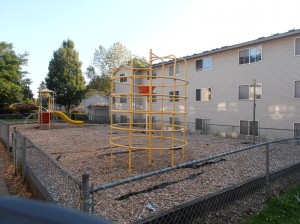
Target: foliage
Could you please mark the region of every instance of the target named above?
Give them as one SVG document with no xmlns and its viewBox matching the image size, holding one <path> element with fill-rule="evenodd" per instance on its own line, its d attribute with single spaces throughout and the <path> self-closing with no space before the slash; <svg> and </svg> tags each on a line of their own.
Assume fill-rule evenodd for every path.
<svg viewBox="0 0 300 224">
<path fill-rule="evenodd" d="M 38 88 L 39 91 L 43 89 L 46 89 L 46 84 L 43 80 L 40 84 L 40 86 Z"/>
<path fill-rule="evenodd" d="M 67 112 L 72 108 L 78 105 L 84 97 L 85 91 L 85 82 L 84 77 L 81 70 L 81 63 L 79 60 L 79 56 L 78 52 L 74 49 L 74 41 L 68 40 L 63 42 L 62 46 L 58 50 L 54 52 L 53 57 L 49 64 L 49 71 L 45 80 L 47 88 L 56 92 L 56 97 L 55 95 L 56 103 L 64 106 Z"/>
<path fill-rule="evenodd" d="M 25 77 L 26 71 L 22 71 L 22 66 L 27 65 L 28 58 L 28 53 L 26 52 L 22 54 L 17 55 L 13 49 L 13 44 L 9 44 L 5 42 L 0 42 L 0 100 L 1 104 L 9 103 L 8 104 L 19 102 L 21 102 L 24 100 L 33 98 L 33 95 L 29 87 L 31 80 Z"/>
<path fill-rule="evenodd" d="M 89 119 L 87 114 L 85 113 L 71 113 L 71 119 L 76 120 L 78 120 L 85 121 Z"/>
<path fill-rule="evenodd" d="M 38 110 L 38 107 L 34 104 L 33 104 L 17 103 L 15 104 L 13 104 L 8 107 L 10 107 L 12 111 L 20 113 L 32 113 L 30 112 L 34 111 Z"/>
<path fill-rule="evenodd" d="M 260 212 L 252 216 L 248 219 L 243 222 L 243 224 L 266 223 L 272 223 L 276 224 L 287 223 L 291 224 L 295 223 L 300 223 L 300 184 L 290 190 L 285 194 L 281 196 L 274 197 L 270 202 L 267 207 Z"/>
<path fill-rule="evenodd" d="M 29 78 L 26 78 L 22 80 L 21 83 L 23 90 L 23 98 L 22 102 L 27 103 L 31 102 L 32 103 L 34 102 L 33 98 L 34 94 L 33 94 L 31 89 L 29 87 L 32 82 Z"/>
<path fill-rule="evenodd" d="M 110 92 L 111 86 L 110 79 L 111 75 L 115 69 L 123 65 L 131 65 L 131 61 L 132 57 L 134 66 L 143 67 L 147 66 L 146 59 L 138 56 L 133 56 L 130 51 L 123 45 L 119 42 L 115 42 L 107 51 L 104 46 L 100 45 L 95 51 L 92 65 L 87 68 L 86 74 L 89 79 L 91 79 L 87 87 L 88 91 L 95 90 L 106 96 Z"/>
<path fill-rule="evenodd" d="M 104 95 L 106 95 L 110 90 L 110 76 L 107 74 L 97 75 L 95 70 L 94 67 L 90 66 L 87 69 L 88 72 L 86 72 L 90 74 L 87 76 L 92 78 L 87 86 L 88 91 L 89 89 L 89 92 L 99 92 Z"/>
</svg>

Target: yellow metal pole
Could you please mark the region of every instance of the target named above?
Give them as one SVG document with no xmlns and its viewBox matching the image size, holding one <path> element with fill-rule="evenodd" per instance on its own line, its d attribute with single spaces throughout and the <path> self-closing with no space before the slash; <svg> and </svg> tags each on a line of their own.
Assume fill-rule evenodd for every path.
<svg viewBox="0 0 300 224">
<path fill-rule="evenodd" d="M 113 158 L 112 143 L 113 139 L 112 138 L 113 120 L 113 112 L 112 110 L 114 105 L 113 101 L 114 103 L 114 90 L 115 92 L 114 87 L 114 74 L 113 72 L 111 79 L 111 91 L 112 91 L 110 103 L 110 164 L 112 165 Z"/>
<path fill-rule="evenodd" d="M 176 67 L 177 65 L 176 58 L 174 58 L 174 63 L 173 80 L 173 90 L 172 107 L 172 119 L 171 136 L 172 136 L 171 139 L 172 155 L 172 160 L 171 165 L 174 166 L 174 140 L 175 118 L 175 105 L 176 107 L 175 101 L 176 103 L 175 94 L 177 88 L 176 83 Z"/>
<path fill-rule="evenodd" d="M 150 60 L 149 73 L 149 93 L 148 97 L 149 101 L 149 107 L 146 115 L 146 117 L 148 113 L 149 119 L 148 118 L 149 125 L 148 136 L 149 154 L 149 160 L 148 162 L 150 166 L 152 163 L 152 94 L 153 96 L 152 87 L 152 49 L 150 49 L 150 57 L 149 62 Z M 146 99 L 146 103 L 147 105 L 147 101 Z M 147 100 L 147 97 L 146 98 Z"/>
<path fill-rule="evenodd" d="M 129 141 L 129 145 L 128 149 L 129 151 L 129 158 L 128 167 L 129 171 L 132 171 L 132 127 L 133 109 L 132 111 L 133 104 L 132 99 L 133 101 L 133 95 L 132 97 L 133 91 L 133 87 L 134 89 L 133 82 L 133 78 L 134 80 L 133 74 L 134 76 L 133 67 L 133 60 L 131 60 L 130 77 L 129 76 L 130 83 L 129 87 L 130 89 L 130 93 L 129 102 L 130 100 L 129 107 Z"/>
<path fill-rule="evenodd" d="M 162 80 L 161 95 L 162 93 L 161 98 L 162 98 L 161 101 L 161 129 L 164 129 L 163 121 L 164 117 L 164 99 L 165 95 L 164 90 L 165 92 L 164 88 L 165 74 L 165 70 L 164 61 L 162 59 Z M 163 147 L 163 143 L 164 135 L 163 131 L 161 131 L 160 142 L 160 148 L 162 148 Z M 162 149 L 160 154 L 162 155 Z"/>
<path fill-rule="evenodd" d="M 48 125 L 49 130 L 50 128 L 50 114 L 51 100 L 51 96 L 49 93 L 48 102 L 48 114 L 47 115 L 49 120 Z"/>
</svg>

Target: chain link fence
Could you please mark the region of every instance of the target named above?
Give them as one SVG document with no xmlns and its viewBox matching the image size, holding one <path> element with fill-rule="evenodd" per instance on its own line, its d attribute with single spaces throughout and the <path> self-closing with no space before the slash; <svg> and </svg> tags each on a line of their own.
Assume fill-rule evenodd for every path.
<svg viewBox="0 0 300 224">
<path fill-rule="evenodd" d="M 292 185 L 300 182 L 300 137 L 274 141 L 266 142 L 241 148 L 185 163 L 121 180 L 95 187 L 90 185 L 88 176 L 84 173 L 82 181 L 64 168 L 48 154 L 15 129 L 12 136 L 12 150 L 14 161 L 14 172 L 21 171 L 23 178 L 31 182 L 47 201 L 51 201 L 69 207 L 93 213 L 119 223 L 238 223 L 249 214 L 261 209 L 271 196 L 280 194 Z M 9 144 L 9 125 L 0 121 L 1 133 L 1 140 Z M 116 197 L 120 199 L 116 207 L 111 208 L 109 201 L 116 201 Z M 117 213 L 114 217 L 107 217 L 107 213 Z M 156 186 L 151 186 L 151 178 L 156 181 Z M 184 172 L 188 175 L 183 178 L 179 172 Z M 128 210 L 122 208 L 123 204 Z M 121 200 L 122 196 L 125 200 Z"/>
<path fill-rule="evenodd" d="M 16 174 L 19 169 L 22 173 L 22 177 L 31 183 L 30 185 L 35 187 L 37 191 L 46 201 L 53 202 L 75 209 L 80 209 L 82 183 L 79 178 L 68 171 L 42 149 L 37 146 L 29 139 L 24 136 L 18 131 L 15 129 L 13 133 L 13 145 L 12 149 L 14 165 L 14 173 Z"/>
<path fill-rule="evenodd" d="M 119 223 L 232 223 L 238 223 L 249 214 L 262 208 L 262 206 L 271 196 L 276 195 L 284 191 L 293 183 L 299 183 L 300 179 L 300 152 L 299 137 L 295 138 L 274 141 L 257 144 L 212 156 L 195 161 L 191 161 L 183 164 L 128 178 L 96 187 L 92 187 L 90 191 L 91 195 L 91 211 L 97 215 L 102 215 L 109 206 L 103 206 L 105 200 L 112 195 L 130 195 L 127 199 L 128 211 L 119 216 L 119 219 L 115 217 L 110 218 Z M 177 180 L 175 170 L 184 170 L 188 169 L 191 173 L 195 173 L 195 169 L 200 174 Z M 175 188 L 175 184 L 180 184 L 180 182 L 190 182 L 184 188 L 178 191 L 172 196 L 167 198 L 168 192 L 168 188 Z M 154 187 L 149 191 L 149 178 L 161 179 L 163 184 L 156 188 Z M 139 185 L 143 181 L 147 183 L 147 187 L 143 186 L 139 191 L 134 192 L 135 184 Z M 148 205 L 141 203 L 143 194 L 147 194 Z M 131 211 L 136 208 L 137 204 L 143 204 L 144 208 L 140 208 L 135 214 Z M 162 177 L 166 173 L 170 173 L 170 179 L 166 176 Z M 129 198 L 134 198 L 134 202 Z M 186 196 L 183 200 L 182 196 Z"/>
<path fill-rule="evenodd" d="M 187 122 L 187 130 L 194 130 L 202 134 L 212 133 L 223 137 L 236 138 L 253 139 L 253 128 L 251 125 L 247 126 L 230 125 L 216 124 L 210 123 L 210 119 L 197 119 L 202 122 L 195 123 L 191 122 Z M 256 124 L 255 132 L 255 136 L 254 140 L 263 141 L 272 140 L 276 140 L 286 138 L 294 137 L 299 135 L 299 130 L 288 129 L 284 128 L 278 128 L 262 127 Z"/>
<path fill-rule="evenodd" d="M 9 139 L 10 141 L 9 134 L 9 124 L 8 124 L 5 122 L 0 120 L 0 139 L 4 144 L 8 151 L 10 144 Z"/>
</svg>

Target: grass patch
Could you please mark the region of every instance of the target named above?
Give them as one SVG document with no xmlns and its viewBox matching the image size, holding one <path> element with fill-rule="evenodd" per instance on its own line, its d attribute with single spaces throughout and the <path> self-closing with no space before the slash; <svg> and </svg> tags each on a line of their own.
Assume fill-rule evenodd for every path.
<svg viewBox="0 0 300 224">
<path fill-rule="evenodd" d="M 289 191 L 282 195 L 273 197 L 265 209 L 255 214 L 254 214 L 240 224 L 262 224 L 266 223 L 279 224 L 300 224 L 300 184 L 295 187 L 291 188 Z"/>
<path fill-rule="evenodd" d="M 8 124 L 24 124 L 26 120 L 27 119 L 0 119 L 3 121 L 7 123 Z M 37 119 L 28 119 L 27 121 L 27 125 L 29 123 L 36 123 L 37 121 Z"/>
</svg>

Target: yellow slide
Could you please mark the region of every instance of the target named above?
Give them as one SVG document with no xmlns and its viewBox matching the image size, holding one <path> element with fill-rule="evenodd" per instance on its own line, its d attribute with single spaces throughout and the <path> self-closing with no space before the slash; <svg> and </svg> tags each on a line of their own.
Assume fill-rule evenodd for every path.
<svg viewBox="0 0 300 224">
<path fill-rule="evenodd" d="M 83 126 L 83 121 L 75 120 L 70 119 L 69 117 L 60 111 L 53 110 L 52 113 L 60 117 L 65 121 L 72 124 L 79 126 Z"/>
</svg>

